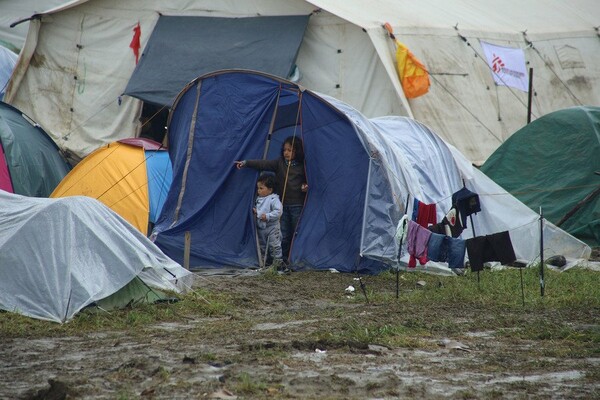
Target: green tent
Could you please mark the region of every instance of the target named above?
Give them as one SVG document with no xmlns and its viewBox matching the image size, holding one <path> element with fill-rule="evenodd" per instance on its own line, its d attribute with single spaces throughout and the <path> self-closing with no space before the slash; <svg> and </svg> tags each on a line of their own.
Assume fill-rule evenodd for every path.
<svg viewBox="0 0 600 400">
<path fill-rule="evenodd" d="M 522 128 L 513 135 L 494 152 L 480 169 L 501 186 L 535 211 L 539 211 L 541 206 L 545 218 L 591 246 L 600 246 L 600 107 L 582 106 L 560 110 L 543 116 Z"/>
<path fill-rule="evenodd" d="M 70 166 L 48 134 L 37 124 L 19 110 L 8 104 L 0 101 L 0 189 L 8 192 L 31 197 L 48 197 L 70 170 Z"/>
</svg>

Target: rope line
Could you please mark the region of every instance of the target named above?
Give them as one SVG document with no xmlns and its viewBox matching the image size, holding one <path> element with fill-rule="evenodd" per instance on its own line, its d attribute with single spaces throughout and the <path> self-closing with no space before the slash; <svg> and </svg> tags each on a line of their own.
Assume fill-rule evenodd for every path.
<svg viewBox="0 0 600 400">
<path fill-rule="evenodd" d="M 561 83 L 574 100 L 581 106 L 583 104 L 571 90 L 568 85 L 564 82 L 552 67 L 543 57 L 539 50 L 536 48 L 531 40 L 529 40 L 526 34 L 526 30 L 522 32 L 524 40 L 531 49 L 533 49 L 538 56 L 544 63 L 544 64 L 555 76 Z"/>
<path fill-rule="evenodd" d="M 501 139 L 488 127 L 463 103 L 444 85 L 433 75 L 429 74 L 430 77 L 441 87 L 466 111 L 480 124 L 495 138 L 501 143 L 504 141 Z"/>
</svg>

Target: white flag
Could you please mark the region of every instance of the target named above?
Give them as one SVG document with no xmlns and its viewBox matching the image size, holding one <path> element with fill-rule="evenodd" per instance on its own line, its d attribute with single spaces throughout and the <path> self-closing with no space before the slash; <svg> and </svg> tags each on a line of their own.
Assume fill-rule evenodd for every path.
<svg viewBox="0 0 600 400">
<path fill-rule="evenodd" d="M 504 47 L 491 44 L 486 42 L 480 41 L 483 50 L 492 73 L 494 80 L 497 85 L 509 86 L 526 92 L 528 91 L 529 81 L 525 60 L 524 51 L 520 48 Z"/>
</svg>

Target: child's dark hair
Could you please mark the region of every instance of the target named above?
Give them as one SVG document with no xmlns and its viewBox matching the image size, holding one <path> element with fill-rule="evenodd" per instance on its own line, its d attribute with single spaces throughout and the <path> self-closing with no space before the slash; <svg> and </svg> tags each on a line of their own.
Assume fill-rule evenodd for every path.
<svg viewBox="0 0 600 400">
<path fill-rule="evenodd" d="M 304 162 L 304 154 L 302 140 L 299 136 L 289 136 L 283 141 L 281 153 L 283 157 L 283 151 L 285 144 L 289 144 L 294 151 L 295 155 L 294 160 L 300 163 Z"/>
<path fill-rule="evenodd" d="M 272 174 L 261 174 L 258 179 L 257 182 L 262 183 L 266 188 L 270 189 L 274 189 L 275 182 L 274 178 Z"/>
</svg>

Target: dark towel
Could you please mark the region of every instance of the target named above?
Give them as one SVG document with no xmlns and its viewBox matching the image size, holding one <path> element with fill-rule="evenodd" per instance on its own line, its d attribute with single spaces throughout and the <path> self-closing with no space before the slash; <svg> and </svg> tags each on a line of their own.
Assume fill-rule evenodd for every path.
<svg viewBox="0 0 600 400">
<path fill-rule="evenodd" d="M 497 233 L 473 238 L 466 240 L 466 247 L 472 271 L 479 271 L 483 269 L 483 262 L 498 261 L 504 265 L 514 262 L 516 258 L 508 230 Z"/>
</svg>

